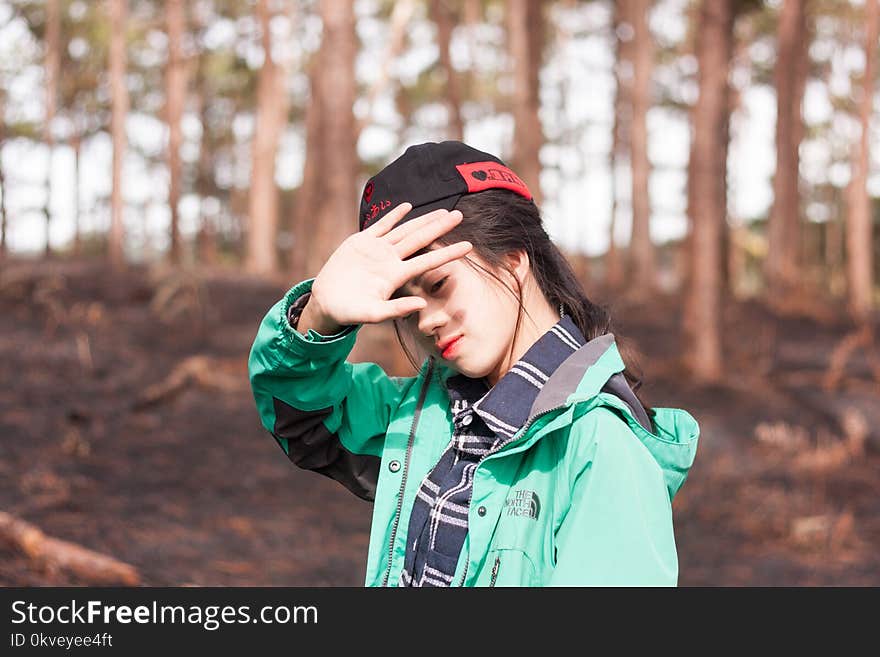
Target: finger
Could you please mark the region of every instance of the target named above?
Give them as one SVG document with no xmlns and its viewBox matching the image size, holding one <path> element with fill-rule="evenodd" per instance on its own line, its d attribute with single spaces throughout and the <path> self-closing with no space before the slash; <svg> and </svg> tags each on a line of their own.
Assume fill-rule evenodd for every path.
<svg viewBox="0 0 880 657">
<path fill-rule="evenodd" d="M 446 209 L 438 209 L 399 225 L 385 235 L 385 239 L 393 245 L 397 244 L 405 238 L 418 230 L 424 226 L 434 222 L 448 212 Z"/>
<path fill-rule="evenodd" d="M 400 258 L 404 259 L 420 249 L 430 244 L 460 223 L 463 215 L 458 210 L 439 215 L 433 220 L 418 228 L 394 245 L 395 250 Z"/>
<path fill-rule="evenodd" d="M 429 270 L 434 269 L 454 260 L 461 258 L 472 250 L 473 246 L 470 242 L 462 241 L 452 245 L 432 250 L 425 254 L 416 257 L 404 264 L 408 265 L 404 268 L 405 280 L 409 280 Z"/>
<path fill-rule="evenodd" d="M 386 233 L 413 208 L 412 203 L 405 202 L 398 205 L 387 214 L 374 224 L 363 231 L 363 232 L 371 235 L 375 237 L 381 237 Z"/>
<path fill-rule="evenodd" d="M 402 318 L 411 313 L 419 311 L 426 307 L 426 301 L 420 297 L 414 296 L 410 296 L 390 300 L 382 304 L 381 308 L 376 317 L 375 321 L 378 322 L 396 318 Z"/>
</svg>

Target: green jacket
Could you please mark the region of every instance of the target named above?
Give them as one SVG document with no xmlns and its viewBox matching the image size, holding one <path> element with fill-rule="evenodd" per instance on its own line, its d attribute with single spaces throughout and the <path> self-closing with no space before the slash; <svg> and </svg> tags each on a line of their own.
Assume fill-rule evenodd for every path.
<svg viewBox="0 0 880 657">
<path fill-rule="evenodd" d="M 593 339 L 569 357 L 550 377 L 532 407 L 528 421 L 511 442 L 482 461 L 475 472 L 467 535 L 454 576 L 456 586 L 628 585 L 676 585 L 678 572 L 671 503 L 694 459 L 700 427 L 687 411 L 671 408 L 654 408 L 655 434 L 642 427 L 623 398 L 601 390 L 610 377 L 625 369 L 612 334 Z M 346 359 L 354 345 L 359 325 L 327 337 L 310 330 L 306 337 L 292 328 L 286 318 L 290 304 L 311 289 L 311 278 L 294 286 L 263 318 L 249 357 L 249 377 L 262 422 L 294 464 L 334 478 L 360 497 L 374 502 L 365 585 L 370 586 L 396 585 L 403 565 L 409 517 L 417 489 L 451 439 L 453 428 L 445 380 L 456 372 L 429 357 L 415 377 L 390 377 L 375 363 L 348 363 Z"/>
</svg>

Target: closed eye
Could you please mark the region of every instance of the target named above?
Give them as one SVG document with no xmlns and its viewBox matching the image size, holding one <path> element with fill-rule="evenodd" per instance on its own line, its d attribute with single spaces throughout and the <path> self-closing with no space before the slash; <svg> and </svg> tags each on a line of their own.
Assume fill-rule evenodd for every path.
<svg viewBox="0 0 880 657">
<path fill-rule="evenodd" d="M 434 294 L 438 292 L 441 288 L 448 277 L 444 277 L 437 282 L 431 286 L 430 293 Z"/>
</svg>

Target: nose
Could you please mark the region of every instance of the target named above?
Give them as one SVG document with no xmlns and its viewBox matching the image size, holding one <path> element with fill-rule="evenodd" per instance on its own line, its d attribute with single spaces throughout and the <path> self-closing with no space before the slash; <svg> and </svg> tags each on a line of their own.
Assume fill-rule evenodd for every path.
<svg viewBox="0 0 880 657">
<path fill-rule="evenodd" d="M 446 315 L 441 305 L 429 301 L 427 306 L 423 310 L 419 311 L 418 328 L 419 332 L 428 338 L 435 337 L 437 332 L 446 322 Z"/>
</svg>

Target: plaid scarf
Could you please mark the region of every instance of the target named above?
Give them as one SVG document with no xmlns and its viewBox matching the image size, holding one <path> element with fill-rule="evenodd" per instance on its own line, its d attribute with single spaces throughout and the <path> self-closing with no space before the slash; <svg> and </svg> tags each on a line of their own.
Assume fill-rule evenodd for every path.
<svg viewBox="0 0 880 657">
<path fill-rule="evenodd" d="M 399 586 L 450 586 L 468 528 L 468 515 L 475 471 L 482 459 L 502 448 L 522 427 L 540 390 L 559 365 L 587 341 L 569 317 L 565 316 L 528 349 L 491 390 L 484 379 L 472 379 L 460 374 L 447 379 L 453 423 L 453 437 L 435 467 L 423 480 L 417 493 L 409 524 L 404 565 L 399 582 Z"/>
</svg>

